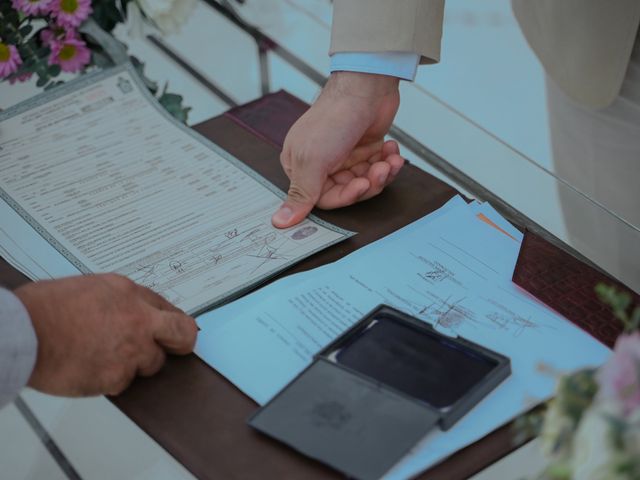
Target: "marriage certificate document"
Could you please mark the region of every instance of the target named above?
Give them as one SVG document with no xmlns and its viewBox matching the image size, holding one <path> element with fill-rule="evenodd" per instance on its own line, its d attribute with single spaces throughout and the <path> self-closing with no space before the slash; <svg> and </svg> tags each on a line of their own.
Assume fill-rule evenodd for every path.
<svg viewBox="0 0 640 480">
<path fill-rule="evenodd" d="M 312 217 L 291 229 L 279 230 L 271 225 L 270 217 L 282 201 L 283 193 L 240 161 L 189 128 L 173 120 L 147 91 L 129 64 L 80 79 L 40 95 L 0 114 L 0 197 L 26 222 L 82 273 L 116 272 L 154 290 L 188 313 L 195 314 L 233 298 L 278 272 L 321 249 L 347 238 L 353 234 Z"/>
</svg>

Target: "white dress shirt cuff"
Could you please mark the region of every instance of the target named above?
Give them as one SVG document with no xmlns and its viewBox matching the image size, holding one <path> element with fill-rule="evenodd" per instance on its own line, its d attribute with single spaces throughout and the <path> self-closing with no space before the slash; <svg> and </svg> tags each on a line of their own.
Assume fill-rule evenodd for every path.
<svg viewBox="0 0 640 480">
<path fill-rule="evenodd" d="M 7 290 L 0 288 L 0 408 L 13 401 L 27 383 L 33 370 L 37 355 L 37 338 L 28 313 L 25 307 L 14 294 Z"/>
<path fill-rule="evenodd" d="M 330 71 L 347 71 L 378 74 L 393 76 L 401 79 L 414 81 L 420 59 L 420 55 L 415 53 L 399 52 L 339 52 L 333 54 L 331 58 Z"/>
</svg>

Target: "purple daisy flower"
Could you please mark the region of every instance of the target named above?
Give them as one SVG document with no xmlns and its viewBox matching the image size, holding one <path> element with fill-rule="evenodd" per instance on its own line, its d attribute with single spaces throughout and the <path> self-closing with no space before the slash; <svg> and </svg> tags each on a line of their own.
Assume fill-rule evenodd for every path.
<svg viewBox="0 0 640 480">
<path fill-rule="evenodd" d="M 82 22 L 86 20 L 92 11 L 91 0 L 53 0 L 51 7 L 53 16 L 59 25 L 68 28 L 77 28 Z"/>
<path fill-rule="evenodd" d="M 53 43 L 56 42 L 62 41 L 67 38 L 79 38 L 77 31 L 63 27 L 54 23 L 49 25 L 48 28 L 43 29 L 39 32 L 40 38 L 43 44 L 47 47 L 52 48 Z"/>
<path fill-rule="evenodd" d="M 0 78 L 5 78 L 17 71 L 19 66 L 22 64 L 22 60 L 15 46 L 0 42 Z"/>
<path fill-rule="evenodd" d="M 13 8 L 29 16 L 34 15 L 42 15 L 50 13 L 53 0 L 12 0 L 12 4 Z"/>
<path fill-rule="evenodd" d="M 60 65 L 62 71 L 72 73 L 77 72 L 86 66 L 90 62 L 91 54 L 84 41 L 71 35 L 66 38 L 61 40 L 53 40 L 50 46 L 51 50 L 51 54 L 49 58 L 49 65 L 55 64 Z"/>
</svg>

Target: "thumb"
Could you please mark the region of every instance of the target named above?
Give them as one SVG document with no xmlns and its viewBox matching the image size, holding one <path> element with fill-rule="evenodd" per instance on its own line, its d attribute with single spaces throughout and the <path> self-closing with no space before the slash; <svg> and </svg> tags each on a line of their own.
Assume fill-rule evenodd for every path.
<svg viewBox="0 0 640 480">
<path fill-rule="evenodd" d="M 272 224 L 278 228 L 285 228 L 290 227 L 299 223 L 306 218 L 317 202 L 320 196 L 321 184 L 317 186 L 314 185 L 309 188 L 302 187 L 296 180 L 292 180 L 288 193 L 287 198 L 284 202 L 272 217 Z"/>
</svg>

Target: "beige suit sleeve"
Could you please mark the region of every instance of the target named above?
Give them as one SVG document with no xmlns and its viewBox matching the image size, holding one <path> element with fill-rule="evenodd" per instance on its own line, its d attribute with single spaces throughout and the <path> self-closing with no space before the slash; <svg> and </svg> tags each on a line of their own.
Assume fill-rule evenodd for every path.
<svg viewBox="0 0 640 480">
<path fill-rule="evenodd" d="M 334 7 L 330 53 L 343 52 L 413 52 L 421 55 L 421 64 L 439 62 L 444 6 L 444 0 L 334 0 Z"/>
</svg>

